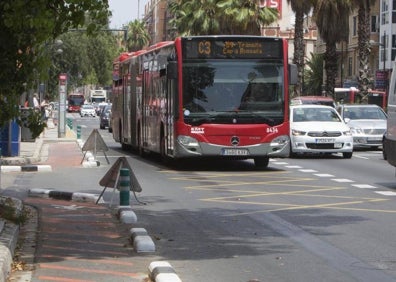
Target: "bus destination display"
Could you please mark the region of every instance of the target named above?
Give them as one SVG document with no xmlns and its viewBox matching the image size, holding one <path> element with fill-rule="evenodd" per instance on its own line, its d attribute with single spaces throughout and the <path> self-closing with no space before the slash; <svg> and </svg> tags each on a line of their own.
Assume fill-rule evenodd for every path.
<svg viewBox="0 0 396 282">
<path fill-rule="evenodd" d="M 282 41 L 266 40 L 244 40 L 246 41 L 238 40 L 220 40 L 216 39 L 212 40 L 203 39 L 199 40 L 185 41 L 184 56 L 186 59 L 203 58 L 211 58 L 215 59 L 228 58 L 269 58 L 278 59 L 282 58 Z"/>
</svg>

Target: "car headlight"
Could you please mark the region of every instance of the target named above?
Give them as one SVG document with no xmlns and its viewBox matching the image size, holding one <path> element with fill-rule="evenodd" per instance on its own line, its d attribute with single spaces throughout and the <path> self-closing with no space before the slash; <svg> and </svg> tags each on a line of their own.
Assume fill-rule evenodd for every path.
<svg viewBox="0 0 396 282">
<path fill-rule="evenodd" d="M 363 130 L 360 128 L 351 128 L 352 135 L 353 134 L 363 134 Z"/>
<path fill-rule="evenodd" d="M 295 136 L 302 136 L 306 134 L 306 132 L 304 131 L 293 129 L 292 130 L 292 135 Z"/>
<path fill-rule="evenodd" d="M 342 132 L 343 134 L 343 135 L 347 136 L 351 136 L 352 135 L 351 130 L 346 131 Z"/>
</svg>

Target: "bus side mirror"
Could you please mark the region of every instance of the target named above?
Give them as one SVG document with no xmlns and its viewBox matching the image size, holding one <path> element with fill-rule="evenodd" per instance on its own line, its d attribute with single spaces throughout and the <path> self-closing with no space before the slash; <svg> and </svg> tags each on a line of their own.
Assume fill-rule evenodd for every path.
<svg viewBox="0 0 396 282">
<path fill-rule="evenodd" d="M 167 78 L 170 79 L 177 79 L 178 75 L 177 72 L 177 62 L 175 61 L 169 61 L 167 67 Z"/>
<path fill-rule="evenodd" d="M 297 73 L 297 66 L 294 64 L 289 64 L 288 67 L 289 79 L 289 83 L 290 85 L 294 85 L 297 84 L 298 80 Z"/>
</svg>

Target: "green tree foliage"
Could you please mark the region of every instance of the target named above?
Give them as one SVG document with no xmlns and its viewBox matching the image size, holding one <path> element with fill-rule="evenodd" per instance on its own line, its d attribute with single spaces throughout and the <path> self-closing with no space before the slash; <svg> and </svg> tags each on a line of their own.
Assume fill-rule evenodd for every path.
<svg viewBox="0 0 396 282">
<path fill-rule="evenodd" d="M 144 21 L 138 20 L 134 20 L 129 23 L 128 26 L 127 51 L 128 50 L 129 52 L 141 50 L 142 49 L 149 44 L 150 40 L 150 36 L 147 31 Z"/>
<path fill-rule="evenodd" d="M 73 28 L 85 27 L 90 34 L 94 33 L 107 24 L 110 14 L 107 0 L 86 0 L 82 1 L 68 0 L 37 0 L 33 1 L 17 0 L 1 0 L 0 5 L 0 55 L 2 59 L 0 63 L 0 127 L 11 119 L 19 117 L 19 112 L 20 96 L 27 89 L 36 89 L 39 80 L 44 76 L 48 76 L 49 55 L 45 55 L 48 46 L 60 35 Z"/>
<path fill-rule="evenodd" d="M 83 85 L 98 85 L 102 86 L 111 85 L 111 80 L 112 62 L 117 53 L 116 40 L 114 36 L 108 31 L 102 30 L 94 36 L 88 36 L 85 31 L 75 31 L 66 33 L 58 37 L 63 43 L 55 47 L 55 49 L 60 48 L 64 51 L 60 55 L 52 51 L 52 64 L 49 73 L 50 73 L 48 89 L 50 94 L 57 92 L 58 82 L 58 77 L 59 73 L 68 73 L 68 89 L 71 90 Z"/>
<path fill-rule="evenodd" d="M 323 79 L 323 62 L 324 54 L 315 54 L 311 53 L 311 59 L 305 63 L 307 67 L 305 70 L 304 75 L 304 92 L 308 95 L 321 95 L 321 90 Z"/>
<path fill-rule="evenodd" d="M 199 1 L 181 0 L 173 0 L 169 2 L 169 10 L 174 17 L 169 23 L 176 27 L 179 35 L 204 35 L 227 34 L 241 34 L 260 35 L 260 25 L 267 25 L 277 20 L 278 16 L 277 10 L 272 8 L 259 8 L 258 1 L 248 0 L 250 1 L 230 0 L 203 0 Z"/>
<path fill-rule="evenodd" d="M 336 50 L 336 43 L 347 40 L 349 32 L 349 17 L 352 7 L 350 0 L 316 0 L 314 6 L 314 18 L 317 25 L 320 36 L 326 44 L 326 49 L 324 57 L 326 74 L 325 91 L 332 96 L 334 91 L 335 83 L 338 70 L 338 58 Z"/>
</svg>

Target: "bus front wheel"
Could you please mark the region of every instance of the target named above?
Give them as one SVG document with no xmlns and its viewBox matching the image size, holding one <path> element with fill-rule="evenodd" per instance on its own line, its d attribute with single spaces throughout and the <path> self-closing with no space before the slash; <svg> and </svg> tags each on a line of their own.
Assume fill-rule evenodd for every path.
<svg viewBox="0 0 396 282">
<path fill-rule="evenodd" d="M 267 157 L 256 157 L 258 158 L 254 158 L 254 162 L 256 167 L 261 168 L 267 168 L 269 163 L 269 158 Z"/>
</svg>

